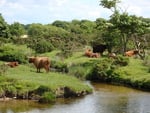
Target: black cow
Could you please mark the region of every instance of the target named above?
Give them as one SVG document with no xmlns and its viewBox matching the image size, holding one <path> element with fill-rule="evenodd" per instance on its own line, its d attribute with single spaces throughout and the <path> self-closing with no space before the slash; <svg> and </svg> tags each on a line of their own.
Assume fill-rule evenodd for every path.
<svg viewBox="0 0 150 113">
<path fill-rule="evenodd" d="M 98 53 L 103 54 L 103 52 L 107 49 L 107 45 L 105 44 L 101 44 L 97 45 L 93 45 L 93 51 L 94 53 Z"/>
</svg>

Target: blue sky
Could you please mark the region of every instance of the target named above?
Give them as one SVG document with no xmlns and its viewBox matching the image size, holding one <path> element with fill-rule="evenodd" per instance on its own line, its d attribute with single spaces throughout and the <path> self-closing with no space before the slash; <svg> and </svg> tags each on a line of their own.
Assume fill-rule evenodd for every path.
<svg viewBox="0 0 150 113">
<path fill-rule="evenodd" d="M 108 19 L 109 17 L 112 13 L 110 10 L 106 9 L 99 5 L 99 1 L 101 0 L 0 0 L 0 12 L 4 18 L 7 23 L 11 24 L 15 22 L 19 22 L 23 24 L 39 23 L 46 24 L 54 22 L 55 20 L 70 21 L 74 19 L 83 20 L 81 19 L 86 19 L 94 21 L 98 18 L 103 18 Z M 122 0 L 122 3 L 120 4 L 119 5 L 124 12 L 125 10 L 131 14 L 136 14 L 137 16 L 141 16 L 150 18 L 150 0 Z"/>
</svg>

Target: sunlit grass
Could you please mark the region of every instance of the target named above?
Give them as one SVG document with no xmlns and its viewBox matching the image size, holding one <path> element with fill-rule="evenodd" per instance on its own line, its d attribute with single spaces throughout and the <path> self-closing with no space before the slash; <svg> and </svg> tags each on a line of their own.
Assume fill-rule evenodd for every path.
<svg viewBox="0 0 150 113">
<path fill-rule="evenodd" d="M 47 86 L 51 88 L 53 90 L 59 87 L 63 87 L 65 86 L 69 87 L 74 90 L 76 91 L 80 91 L 85 90 L 91 91 L 91 90 L 87 85 L 82 82 L 84 81 L 81 81 L 76 78 L 75 77 L 60 73 L 54 73 L 52 72 L 46 73 L 44 69 L 40 72 L 42 73 L 36 73 L 36 69 L 25 65 L 21 65 L 15 68 L 10 68 L 8 71 L 6 75 L 7 77 L 16 79 L 21 82 L 24 82 L 36 85 L 37 86 L 38 86 L 42 85 Z"/>
<path fill-rule="evenodd" d="M 143 62 L 142 60 L 138 59 L 130 58 L 129 65 L 124 67 L 120 67 L 117 71 L 116 69 L 116 72 L 119 72 L 122 78 L 126 79 L 130 79 L 132 81 L 143 81 L 145 80 L 148 81 L 146 80 L 150 81 L 150 73 L 148 71 L 148 67 L 147 67 L 142 64 Z"/>
</svg>

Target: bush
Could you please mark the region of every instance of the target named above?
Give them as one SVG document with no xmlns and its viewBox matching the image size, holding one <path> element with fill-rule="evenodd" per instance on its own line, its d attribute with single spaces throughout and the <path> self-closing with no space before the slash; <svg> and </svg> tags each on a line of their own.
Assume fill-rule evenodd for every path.
<svg viewBox="0 0 150 113">
<path fill-rule="evenodd" d="M 89 74 L 88 73 L 87 79 L 95 81 L 101 81 L 110 82 L 115 76 L 114 72 L 115 66 L 113 65 L 111 60 L 109 59 L 104 59 L 102 60 L 98 61 L 100 62 L 95 63 L 93 68 Z"/>
<path fill-rule="evenodd" d="M 129 58 L 122 56 L 117 56 L 117 57 L 113 62 L 114 65 L 125 66 L 127 66 L 129 62 Z"/>
<path fill-rule="evenodd" d="M 10 44 L 6 44 L 0 47 L 0 60 L 7 61 L 18 61 L 20 63 L 26 63 L 27 61 L 27 56 L 31 55 L 32 53 L 31 49 L 30 49 L 25 46 L 17 45 Z"/>
<path fill-rule="evenodd" d="M 39 41 L 35 46 L 35 50 L 37 53 L 41 53 L 50 52 L 54 49 L 53 45 L 45 40 L 41 40 L 43 41 Z"/>
<path fill-rule="evenodd" d="M 51 63 L 51 68 L 55 69 L 55 71 L 59 72 L 63 72 L 67 73 L 68 72 L 68 68 L 67 63 L 66 63 L 59 61 L 52 60 Z"/>
</svg>

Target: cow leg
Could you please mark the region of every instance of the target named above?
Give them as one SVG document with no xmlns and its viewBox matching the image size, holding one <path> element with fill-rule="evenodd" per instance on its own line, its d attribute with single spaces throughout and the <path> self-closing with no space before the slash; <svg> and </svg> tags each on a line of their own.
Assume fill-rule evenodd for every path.
<svg viewBox="0 0 150 113">
<path fill-rule="evenodd" d="M 40 67 L 39 69 L 39 74 L 40 72 Z"/>
<path fill-rule="evenodd" d="M 37 74 L 38 72 L 38 67 L 37 69 Z"/>
<path fill-rule="evenodd" d="M 40 68 L 37 68 L 37 73 L 41 72 L 40 71 Z"/>
</svg>

